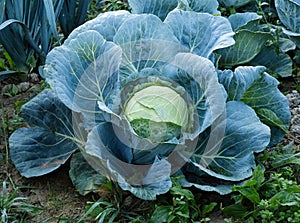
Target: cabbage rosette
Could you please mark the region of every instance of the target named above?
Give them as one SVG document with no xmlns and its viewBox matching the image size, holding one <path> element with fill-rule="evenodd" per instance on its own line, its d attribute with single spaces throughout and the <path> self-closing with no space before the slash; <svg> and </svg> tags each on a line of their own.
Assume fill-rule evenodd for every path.
<svg viewBox="0 0 300 223">
<path fill-rule="evenodd" d="M 129 191 L 139 198 L 153 200 L 157 195 L 165 193 L 171 188 L 171 176 L 182 176 L 182 186 L 194 186 L 203 190 L 216 191 L 222 194 L 230 193 L 233 185 L 239 184 L 252 176 L 252 169 L 256 167 L 254 153 L 263 151 L 270 143 L 271 131 L 267 124 L 272 123 L 272 140 L 277 141 L 282 137 L 282 130 L 289 120 L 285 101 L 277 88 L 277 84 L 265 71 L 263 67 L 241 67 L 234 71 L 218 71 L 215 66 L 216 60 L 215 50 L 226 48 L 234 44 L 233 33 L 230 22 L 225 18 L 205 13 L 175 9 L 163 16 L 164 20 L 152 14 L 132 14 L 126 11 L 109 12 L 102 14 L 73 31 L 62 46 L 55 48 L 48 54 L 43 76 L 51 87 L 23 107 L 22 112 L 29 124 L 36 129 L 35 133 L 25 128 L 17 130 L 10 138 L 12 159 L 21 173 L 28 177 L 41 175 L 56 169 L 68 159 L 74 151 L 79 150 L 85 159 L 76 155 L 72 157 L 70 176 L 83 194 L 97 183 L 97 175 L 100 182 L 105 177 L 118 183 L 121 188 Z M 270 104 L 265 106 L 265 98 L 250 97 L 250 91 L 255 89 L 255 83 L 267 86 L 259 95 L 274 96 Z M 280 120 L 275 124 L 263 116 L 267 112 L 274 114 Z M 85 175 L 79 172 L 81 167 L 84 172 L 88 167 L 78 164 L 86 161 L 96 172 L 90 171 Z M 28 117 L 41 110 L 52 113 L 51 118 L 45 119 L 40 112 L 33 118 Z M 51 106 L 41 109 L 45 101 L 50 101 Z M 277 106 L 284 106 L 281 113 L 276 113 Z M 19 138 L 25 135 L 27 139 L 26 144 Z M 44 165 L 41 160 L 37 161 L 38 156 L 44 156 Z M 36 136 L 37 132 L 45 132 L 44 136 Z M 276 98 L 280 98 L 281 104 L 276 103 Z M 22 155 L 18 152 L 23 148 Z"/>
</svg>

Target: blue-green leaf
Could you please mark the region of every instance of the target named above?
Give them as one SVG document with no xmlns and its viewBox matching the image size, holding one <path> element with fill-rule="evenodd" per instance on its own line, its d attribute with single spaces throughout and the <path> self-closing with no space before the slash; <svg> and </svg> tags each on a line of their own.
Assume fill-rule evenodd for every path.
<svg viewBox="0 0 300 223">
<path fill-rule="evenodd" d="M 250 22 L 256 21 L 261 19 L 262 17 L 263 16 L 259 16 L 257 13 L 251 12 L 247 12 L 243 13 L 238 13 L 230 15 L 228 18 L 231 24 L 234 31 L 236 31 L 246 25 Z"/>
<path fill-rule="evenodd" d="M 279 118 L 272 110 L 264 108 L 261 108 L 256 110 L 257 114 L 262 122 L 271 127 L 276 127 L 287 133 L 288 132 L 288 128 Z"/>
<path fill-rule="evenodd" d="M 116 34 L 113 40 L 117 44 L 122 46 L 124 44 L 144 40 L 153 40 L 151 39 L 160 40 L 165 40 L 172 41 L 176 42 L 176 39 L 171 30 L 160 20 L 156 16 L 152 15 L 135 15 L 123 22 Z"/>
<path fill-rule="evenodd" d="M 21 111 L 22 115 L 25 119 L 32 127 L 30 128 L 21 128 L 15 131 L 9 138 L 10 152 L 11 158 L 13 162 L 22 175 L 26 177 L 40 176 L 51 172 L 67 161 L 73 152 L 77 150 L 78 146 L 74 142 L 80 142 L 80 138 L 76 138 L 73 128 L 72 119 L 72 112 L 60 102 L 54 93 L 51 90 L 47 89 L 33 99 L 24 105 Z"/>
<path fill-rule="evenodd" d="M 2 22 L 4 18 L 5 9 L 6 3 L 6 1 L 1 1 L 0 4 L 0 22 Z"/>
<path fill-rule="evenodd" d="M 226 110 L 226 129 L 224 137 L 219 141 L 213 142 L 217 145 L 220 144 L 221 146 L 215 148 L 216 152 L 212 150 L 208 151 L 205 150 L 209 137 L 208 132 L 200 135 L 198 141 L 198 145 L 194 153 L 191 157 L 191 164 L 195 166 L 198 169 L 214 177 L 225 180 L 234 181 L 240 181 L 252 176 L 252 170 L 255 166 L 255 158 L 253 153 L 263 151 L 269 143 L 270 139 L 270 131 L 269 127 L 261 123 L 254 110 L 242 102 L 232 101 L 227 103 Z"/>
<path fill-rule="evenodd" d="M 118 87 L 118 71 L 121 58 L 121 49 L 111 42 L 106 41 L 98 32 L 90 30 L 80 34 L 74 39 L 60 47 L 56 48 L 49 53 L 46 62 L 43 74 L 47 81 L 63 103 L 74 111 L 81 112 L 85 115 L 86 122 L 90 122 L 91 126 L 95 120 L 95 117 L 101 113 L 98 108 L 97 102 L 101 102 L 107 105 L 112 103 L 111 99 Z"/>
<path fill-rule="evenodd" d="M 178 3 L 178 1 L 176 0 L 128 0 L 129 4 L 132 10 L 132 13 L 139 14 L 144 14 L 142 13 L 149 14 L 153 14 L 157 16 L 161 19 L 164 20 L 168 13 L 177 7 Z"/>
<path fill-rule="evenodd" d="M 76 38 L 80 33 L 90 30 L 94 30 L 100 33 L 106 40 L 111 41 L 112 41 L 115 34 L 121 24 L 128 18 L 133 16 L 127 11 L 119 10 L 121 11 L 113 11 L 99 14 L 96 18 L 89 21 L 88 21 L 74 30 L 72 32 L 69 36 L 65 41 L 66 45 L 67 44 L 72 40 Z"/>
<path fill-rule="evenodd" d="M 240 100 L 246 91 L 250 84 L 254 82 L 255 80 L 259 78 L 262 73 L 265 72 L 266 68 L 261 66 L 253 67 L 247 66 L 249 67 L 240 67 L 236 68 L 234 72 L 230 70 L 225 70 L 221 72 L 220 70 L 219 74 L 219 78 L 220 82 L 225 88 L 228 94 L 228 99 L 229 101 L 234 100 Z"/>
<path fill-rule="evenodd" d="M 145 184 L 138 186 L 131 185 L 126 182 L 126 177 L 125 179 L 121 177 L 117 180 L 120 186 L 123 190 L 127 190 L 129 191 L 137 197 L 141 199 L 148 200 L 155 200 L 157 196 L 163 194 L 167 193 L 170 189 L 172 185 L 172 182 L 170 178 L 171 166 L 172 165 L 165 160 L 160 161 L 157 159 L 152 165 L 147 175 L 145 176 L 144 180 Z M 157 179 L 162 178 L 162 176 L 165 176 L 165 179 L 159 180 L 160 181 L 154 179 Z"/>
<path fill-rule="evenodd" d="M 130 191 L 132 194 L 141 199 L 146 200 L 156 200 L 157 196 L 163 194 L 167 193 L 170 189 L 172 185 L 172 183 L 170 179 L 165 179 L 167 180 L 156 183 L 153 183 L 148 185 L 138 186 L 134 186 L 127 183 L 126 182 L 125 180 L 119 182 L 120 187 L 124 190 Z"/>
<path fill-rule="evenodd" d="M 289 105 L 288 101 L 284 95 L 279 91 L 278 86 L 279 82 L 276 79 L 265 73 L 260 78 L 256 80 L 252 83 L 244 94 L 241 100 L 256 110 L 263 108 L 271 110 L 275 115 L 276 113 L 277 118 L 281 120 L 282 124 L 283 125 L 271 126 L 272 137 L 270 145 L 278 144 L 286 133 L 286 131 L 283 131 L 283 127 L 288 128 L 290 122 L 291 116 L 289 109 Z"/>
<path fill-rule="evenodd" d="M 180 0 L 179 2 L 180 2 L 184 5 L 187 10 L 191 10 L 197 12 L 205 12 L 214 15 L 218 15 L 221 13 L 217 10 L 219 5 L 219 4 L 217 0 L 201 0 L 203 1 L 195 0 Z M 182 8 L 184 7 L 180 7 L 180 3 L 178 8 Z"/>
<path fill-rule="evenodd" d="M 292 60 L 289 55 L 277 50 L 274 46 L 263 46 L 261 50 L 256 56 L 253 60 L 251 60 L 249 64 L 253 66 L 259 66 L 257 65 L 265 66 L 271 74 L 279 75 L 281 77 L 287 77 L 292 75 Z"/>
<path fill-rule="evenodd" d="M 291 51 L 296 49 L 296 45 L 292 40 L 285 38 L 279 38 L 279 46 L 281 51 L 285 53 L 289 51 Z"/>
<path fill-rule="evenodd" d="M 89 134 L 86 146 L 83 152 L 84 156 L 96 171 L 103 175 L 107 176 L 112 180 L 117 181 L 123 190 L 128 190 L 138 197 L 149 200 L 153 200 L 158 195 L 167 192 L 171 186 L 170 173 L 171 175 L 171 164 L 164 159 L 161 160 L 154 156 L 152 160 L 139 164 L 132 163 L 134 156 L 132 148 L 125 144 L 117 133 L 118 130 L 110 123 L 97 125 Z M 136 149 L 144 149 L 139 147 Z"/>
<path fill-rule="evenodd" d="M 184 87 L 193 102 L 193 106 L 197 113 L 198 123 L 194 124 L 194 128 L 199 125 L 199 129 L 195 132 L 199 133 L 202 132 L 214 123 L 222 114 L 225 110 L 225 105 L 226 97 L 221 86 L 218 82 L 217 74 L 214 66 L 212 62 L 205 58 L 189 53 L 178 53 L 171 64 L 174 64 L 171 66 L 166 66 L 163 72 L 165 76 L 178 83 L 179 85 Z M 191 113 L 194 111 L 190 111 Z"/>
<path fill-rule="evenodd" d="M 275 7 L 277 11 L 279 18 L 284 25 L 291 31 L 293 32 L 300 33 L 300 1 L 298 0 L 275 0 Z"/>
<path fill-rule="evenodd" d="M 131 79 L 131 75 L 134 75 L 145 68 L 151 68 L 158 67 L 173 60 L 177 52 L 182 52 L 186 51 L 173 34 L 169 27 L 165 24 L 157 17 L 153 15 L 141 15 L 136 15 L 128 19 L 122 24 L 114 37 L 114 42 L 122 48 L 123 54 L 123 61 L 122 59 L 120 78 L 123 86 L 127 81 Z"/>
<path fill-rule="evenodd" d="M 206 191 L 216 192 L 222 195 L 228 194 L 232 192 L 232 187 L 236 185 L 243 185 L 245 181 L 230 181 L 219 179 L 221 178 L 214 177 L 208 174 L 201 170 L 191 163 L 187 163 L 181 170 L 178 174 L 179 174 L 184 177 L 179 180 L 179 181 L 182 187 L 191 187 L 193 186 L 201 190 Z"/>
<path fill-rule="evenodd" d="M 169 13 L 165 21 L 166 24 L 170 26 L 174 33 L 174 34 L 183 46 L 190 50 L 189 51 L 204 57 L 209 58 L 213 52 L 213 51 L 230 46 L 234 44 L 233 36 L 233 32 L 231 26 L 229 22 L 226 18 L 218 16 L 214 16 L 206 13 L 198 13 L 190 11 L 186 12 L 181 10 L 176 10 L 170 13 Z"/>
<path fill-rule="evenodd" d="M 264 73 L 265 69 L 264 67 L 238 67 L 234 72 L 227 70 L 219 74 L 219 80 L 224 86 L 228 93 L 228 100 L 240 100 L 244 102 L 255 110 L 264 109 L 268 109 L 272 111 L 280 119 L 283 124 L 283 126 L 288 127 L 291 116 L 289 109 L 289 105 L 287 100 L 285 96 L 279 91 L 278 86 L 279 82 L 277 80 L 266 73 Z M 282 126 L 278 127 L 270 126 L 272 134 L 271 145 L 278 143 L 282 138 L 286 133 L 282 130 Z"/>
<path fill-rule="evenodd" d="M 18 20 L 14 19 L 8 19 L 0 25 L 0 31 L 4 30 L 4 29 L 12 24 L 16 24 L 20 25 L 24 33 L 24 37 L 28 44 L 39 54 L 44 56 L 41 51 L 41 50 L 34 41 L 26 24 Z"/>
<path fill-rule="evenodd" d="M 283 28 L 283 32 L 291 38 L 300 49 L 300 1 L 298 0 L 275 0 L 275 7 L 277 11 L 280 20 L 285 26 L 288 30 L 284 29 Z"/>
<path fill-rule="evenodd" d="M 57 40 L 58 39 L 58 35 L 57 30 L 55 12 L 52 0 L 43 0 L 44 4 L 44 6 L 46 17 L 48 21 L 51 32 L 54 36 Z M 50 38 L 50 36 L 47 37 Z"/>
<path fill-rule="evenodd" d="M 257 55 L 261 52 L 262 48 L 267 41 L 273 39 L 272 35 L 268 33 L 260 32 L 255 32 L 248 30 L 242 30 L 244 29 L 237 31 L 235 36 L 234 37 L 235 41 L 236 41 L 234 45 L 227 48 L 218 50 L 217 53 L 221 55 L 220 59 L 219 64 L 225 67 L 230 67 L 235 66 L 240 64 L 244 64 L 250 61 Z"/>
<path fill-rule="evenodd" d="M 298 48 L 300 48 L 300 33 L 296 33 L 285 29 L 284 28 L 282 29 L 284 34 L 285 34 L 295 43 Z"/>
<path fill-rule="evenodd" d="M 84 23 L 87 15 L 87 12 L 92 1 L 93 0 L 73 0 L 71 1 L 63 1 L 62 9 L 60 14 L 59 17 L 60 26 L 65 37 L 66 37 L 70 34 L 73 29 Z"/>
<path fill-rule="evenodd" d="M 0 74 L 0 80 L 6 79 L 7 78 L 12 75 L 16 75 L 19 74 L 19 71 L 11 70 L 7 70 L 5 71 L 1 71 Z"/>
<path fill-rule="evenodd" d="M 114 181 L 118 181 L 119 177 L 140 181 L 142 180 L 141 176 L 136 169 L 139 166 L 131 165 L 133 157 L 132 149 L 124 143 L 127 142 L 122 141 L 111 123 L 105 123 L 97 126 L 89 133 L 85 149 L 82 151 L 85 157 L 93 168 L 102 175 L 107 177 Z M 138 168 L 142 171 L 142 165 Z"/>
<path fill-rule="evenodd" d="M 99 188 L 100 187 L 107 182 L 107 179 L 91 167 L 84 158 L 81 153 L 77 153 L 72 156 L 70 165 L 70 169 L 69 174 L 72 181 L 74 185 L 81 195 L 85 195 L 91 192 L 96 192 Z"/>
</svg>

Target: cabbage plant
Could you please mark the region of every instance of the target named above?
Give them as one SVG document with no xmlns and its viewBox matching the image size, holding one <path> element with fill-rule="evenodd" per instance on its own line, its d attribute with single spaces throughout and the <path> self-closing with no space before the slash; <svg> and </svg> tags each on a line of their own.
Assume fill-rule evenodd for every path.
<svg viewBox="0 0 300 223">
<path fill-rule="evenodd" d="M 280 20 L 286 28 L 283 28 L 283 32 L 293 41 L 294 41 L 298 48 L 300 48 L 300 15 L 299 17 L 300 9 L 300 1 L 298 0 L 275 0 L 275 6 Z"/>
<path fill-rule="evenodd" d="M 139 198 L 153 200 L 158 195 L 166 193 L 171 188 L 171 176 L 180 176 L 180 183 L 186 187 L 194 187 L 207 191 L 215 191 L 221 194 L 229 194 L 233 185 L 241 184 L 252 176 L 252 170 L 256 167 L 255 154 L 280 141 L 286 132 L 290 118 L 288 102 L 278 89 L 278 81 L 267 73 L 265 66 L 239 66 L 234 69 L 221 69 L 218 65 L 220 54 L 216 51 L 228 49 L 235 44 L 234 33 L 231 22 L 225 17 L 215 15 L 218 1 L 212 1 L 204 7 L 197 6 L 197 1 L 180 1 L 178 7 L 168 9 L 160 15 L 154 15 L 144 7 L 142 13 L 138 9 L 142 3 L 137 1 L 129 1 L 135 13 L 125 11 L 107 12 L 75 29 L 61 46 L 55 48 L 48 54 L 42 75 L 52 88 L 45 90 L 23 106 L 21 112 L 30 127 L 16 130 L 9 139 L 11 159 L 24 177 L 33 177 L 46 174 L 55 170 L 71 158 L 70 177 L 80 193 L 85 194 L 95 189 L 107 179 L 115 181 L 123 190 L 127 190 Z"/>
</svg>

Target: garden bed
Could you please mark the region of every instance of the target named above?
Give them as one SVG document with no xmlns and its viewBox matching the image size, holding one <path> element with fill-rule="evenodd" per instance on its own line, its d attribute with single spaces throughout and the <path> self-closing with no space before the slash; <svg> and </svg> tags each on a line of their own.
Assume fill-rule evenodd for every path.
<svg viewBox="0 0 300 223">
<path fill-rule="evenodd" d="M 81 222 L 131 222 L 187 222 L 238 223 L 300 222 L 300 75 L 299 26 L 293 23 L 299 23 L 300 6 L 291 0 L 253 1 L 208 0 L 204 1 L 147 0 L 110 0 L 98 1 L 75 0 L 70 3 L 60 0 L 51 7 L 41 4 L 37 9 L 32 1 L 21 9 L 19 4 L 12 0 L 5 5 L 0 39 L 2 45 L 0 59 L 0 126 L 0 195 L 1 219 L 4 223 L 15 222 L 52 223 Z M 113 181 L 106 180 L 91 168 L 78 150 L 82 152 L 86 158 Z M 173 162 L 173 153 L 183 157 L 177 177 L 171 177 L 178 164 Z M 178 147 L 190 148 L 191 141 L 196 145 L 192 155 L 185 157 Z M 27 20 L 26 12 L 30 14 L 38 10 L 40 15 Z M 14 34 L 20 32 L 18 25 L 22 24 L 26 38 Z M 40 94 L 23 108 L 24 121 L 20 114 L 21 106 Z M 21 14 L 9 22 L 10 14 L 14 11 Z M 151 166 L 143 175 L 141 166 L 133 170 L 138 165 Z M 114 157 L 126 163 L 125 168 L 120 168 L 120 162 L 114 162 Z M 37 73 L 42 65 L 44 81 Z M 29 48 L 21 51 L 8 48 L 15 43 L 17 49 Z M 85 22 L 87 17 L 90 21 L 72 32 L 74 28 Z M 108 13 L 94 18 L 100 12 Z M 74 126 L 82 130 L 79 135 Z M 49 28 L 50 32 L 42 32 Z"/>
<path fill-rule="evenodd" d="M 14 129 L 27 124 L 22 121 L 19 113 L 20 105 L 32 98 L 41 90 L 42 86 L 39 79 L 34 79 L 30 78 L 24 82 L 16 78 L 11 78 L 0 82 L 0 89 L 2 89 L 0 100 L 3 106 L 0 126 L 2 130 L 0 145 L 1 162 L 0 173 L 0 183 L 6 180 L 9 184 L 9 190 L 12 191 L 14 186 L 20 188 L 20 195 L 28 198 L 28 202 L 35 206 L 43 208 L 41 212 L 30 221 L 33 222 L 75 222 L 86 213 L 85 207 L 88 201 L 95 201 L 99 198 L 98 194 L 83 196 L 78 193 L 74 187 L 69 177 L 69 163 L 64 164 L 61 168 L 45 176 L 27 179 L 21 176 L 9 158 L 7 141 L 9 136 Z M 294 141 L 295 145 L 299 144 L 300 136 L 300 94 L 295 89 L 295 84 L 299 79 L 288 78 L 282 81 L 282 89 L 287 95 L 290 105 L 292 116 L 289 136 L 288 134 L 282 142 L 282 144 L 286 145 Z M 196 190 L 195 193 L 201 194 L 202 204 L 208 204 L 211 202 L 216 202 L 219 204 L 230 204 L 230 196 L 220 196 L 215 193 L 203 192 Z M 225 215 L 220 211 L 219 206 L 209 216 L 212 223 L 224 222 Z M 125 193 L 128 198 L 126 200 L 128 209 L 135 204 L 140 201 L 131 195 Z M 14 94 L 12 90 L 15 85 L 18 89 Z M 147 207 L 147 201 L 143 205 Z M 4 135 L 4 128 L 6 131 Z"/>
</svg>

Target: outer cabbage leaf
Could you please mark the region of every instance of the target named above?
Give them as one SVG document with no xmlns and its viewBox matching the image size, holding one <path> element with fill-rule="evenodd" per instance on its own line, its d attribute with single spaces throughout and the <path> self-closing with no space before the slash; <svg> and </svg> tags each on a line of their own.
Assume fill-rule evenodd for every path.
<svg viewBox="0 0 300 223">
<path fill-rule="evenodd" d="M 73 155 L 71 159 L 70 168 L 69 174 L 73 184 L 74 185 L 81 195 L 85 195 L 91 192 L 95 192 L 100 189 L 98 188 L 100 187 L 107 182 L 107 178 L 103 176 L 93 169 L 87 162 L 80 152 L 73 154 Z"/>
<path fill-rule="evenodd" d="M 252 60 L 251 60 L 249 64 L 253 66 L 257 66 L 259 65 L 267 67 L 269 72 L 272 73 L 276 74 L 282 77 L 287 77 L 292 75 L 292 60 L 289 55 L 277 50 L 274 46 L 264 46 L 258 55 Z"/>
<path fill-rule="evenodd" d="M 300 48 L 300 33 L 296 33 L 285 29 L 283 27 L 283 30 L 284 34 L 285 34 L 295 43 L 298 48 Z"/>
<path fill-rule="evenodd" d="M 121 10 L 117 11 L 112 11 L 101 14 L 99 14 L 96 18 L 89 21 L 78 27 L 74 30 L 72 32 L 65 41 L 64 44 L 69 44 L 70 41 L 76 38 L 79 34 L 89 30 L 94 30 L 101 34 L 107 41 L 112 41 L 114 36 L 116 32 L 120 26 L 126 19 L 135 16 L 126 11 Z"/>
<path fill-rule="evenodd" d="M 290 57 L 285 53 L 286 48 L 280 49 L 282 48 L 278 48 L 278 44 L 273 44 L 277 42 L 277 41 L 269 32 L 265 32 L 263 26 L 259 25 L 261 17 L 255 13 L 247 12 L 245 13 L 237 13 L 229 16 L 229 20 L 233 28 L 236 32 L 236 35 L 234 36 L 236 43 L 232 46 L 228 48 L 219 50 L 217 51 L 221 56 L 219 63 L 222 67 L 229 68 L 239 65 L 245 64 L 250 65 L 257 65 L 266 66 L 271 73 L 278 75 L 282 77 L 286 77 L 291 75 L 292 67 L 292 61 Z"/>
<path fill-rule="evenodd" d="M 23 176 L 28 177 L 38 176 L 46 174 L 56 169 L 66 162 L 74 151 L 76 151 L 78 147 L 74 142 L 80 142 L 80 138 L 76 138 L 72 123 L 72 113 L 57 97 L 51 90 L 46 89 L 37 96 L 23 106 L 21 111 L 22 115 L 31 127 L 32 128 L 21 128 L 17 130 L 10 136 L 9 141 L 11 159 Z"/>
<path fill-rule="evenodd" d="M 265 117 L 261 120 L 270 125 L 271 128 L 272 136 L 270 145 L 274 145 L 280 142 L 280 141 L 287 132 L 286 130 L 288 127 L 290 122 L 291 116 L 289 109 L 289 104 L 285 96 L 280 92 L 278 88 L 279 82 L 274 78 L 266 73 L 264 73 L 262 77 L 251 84 L 243 96 L 241 100 L 250 106 L 255 109 L 260 117 L 261 109 L 265 109 L 264 112 L 268 111 L 269 114 L 271 113 L 274 115 L 270 116 L 268 115 L 268 121 L 266 121 Z M 282 122 L 278 122 L 279 119 Z M 274 123 L 271 125 L 268 123 Z"/>
<path fill-rule="evenodd" d="M 263 151 L 269 143 L 270 139 L 270 131 L 269 127 L 261 123 L 254 110 L 242 102 L 232 101 L 227 103 L 226 108 L 226 114 L 227 118 L 224 120 L 226 123 L 226 129 L 225 134 L 222 140 L 215 141 L 215 145 L 219 144 L 221 145 L 218 151 L 211 151 L 205 152 L 205 148 L 207 145 L 209 130 L 199 136 L 198 143 L 195 152 L 190 159 L 189 163 L 199 170 L 204 172 L 209 175 L 223 180 L 234 181 L 240 181 L 252 176 L 252 170 L 255 166 L 255 158 L 253 153 Z"/>
<path fill-rule="evenodd" d="M 185 8 L 185 9 L 197 12 L 204 12 L 209 13 L 214 15 L 218 14 L 219 16 L 220 12 L 216 9 L 218 9 L 219 4 L 217 0 L 201 0 L 203 1 L 195 0 L 181 0 L 180 3 L 184 5 L 184 7 L 179 4 L 179 8 Z"/>
<path fill-rule="evenodd" d="M 120 186 L 123 190 L 125 190 L 129 191 L 137 197 L 146 200 L 155 200 L 157 195 L 163 194 L 167 193 L 170 189 L 172 185 L 171 179 L 169 176 L 164 179 L 160 181 L 155 181 L 154 179 L 158 178 L 162 178 L 161 177 L 162 172 L 165 172 L 164 175 L 170 174 L 171 170 L 171 164 L 169 163 L 165 160 L 161 161 L 159 165 L 156 165 L 159 160 L 157 158 L 153 165 L 149 170 L 149 172 L 144 179 L 145 183 L 144 184 L 140 186 L 136 186 L 128 184 L 124 178 L 120 177 L 119 176 L 118 182 Z"/>
<path fill-rule="evenodd" d="M 221 55 L 219 62 L 219 64 L 225 67 L 230 67 L 235 66 L 240 64 L 244 64 L 250 61 L 261 52 L 262 48 L 268 40 L 272 40 L 273 38 L 271 34 L 263 32 L 256 32 L 248 30 L 242 30 L 237 31 L 234 37 L 236 43 L 234 45 L 227 48 L 218 50 L 217 53 Z"/>
<path fill-rule="evenodd" d="M 177 173 L 180 176 L 184 176 L 179 181 L 182 186 L 185 187 L 191 187 L 193 186 L 201 190 L 206 191 L 216 192 L 222 195 L 224 195 L 228 194 L 232 192 L 232 187 L 238 185 L 242 185 L 247 180 L 241 181 L 229 181 L 220 179 L 212 176 L 202 171 L 191 163 L 187 163 L 181 170 L 181 171 Z"/>
<path fill-rule="evenodd" d="M 253 83 L 257 78 L 258 80 L 260 76 L 264 71 L 265 73 L 266 68 L 262 66 L 252 67 L 248 66 L 250 67 L 240 67 L 236 68 L 234 72 L 230 70 L 221 71 L 220 70 L 218 74 L 220 83 L 224 86 L 228 94 L 228 101 L 237 100 L 235 101 L 241 100 L 242 97 L 252 82 Z"/>
<path fill-rule="evenodd" d="M 204 12 L 212 14 L 219 14 L 221 13 L 217 10 L 219 5 L 219 4 L 217 0 L 203 0 L 199 1 L 195 0 L 129 0 L 129 4 L 132 9 L 132 13 L 138 14 L 142 14 L 144 13 L 149 14 L 153 14 L 157 16 L 162 20 L 163 20 L 167 17 L 168 13 L 175 9 L 176 7 L 178 8 L 188 10 L 186 11 Z"/>
<path fill-rule="evenodd" d="M 97 126 L 92 130 L 88 137 L 86 147 L 83 153 L 85 157 L 95 170 L 104 175 L 118 182 L 124 190 L 128 190 L 137 196 L 143 199 L 155 199 L 156 195 L 162 194 L 167 192 L 171 186 L 170 181 L 171 164 L 164 159 L 157 159 L 159 155 L 155 149 L 152 151 L 154 159 L 151 163 L 147 163 L 148 160 L 144 160 L 143 164 L 136 165 L 133 161 L 135 155 L 134 150 L 123 143 L 116 134 L 111 123 L 106 123 Z"/>
<path fill-rule="evenodd" d="M 128 0 L 129 4 L 132 9 L 132 13 L 139 14 L 147 13 L 148 14 L 153 14 L 157 16 L 161 19 L 164 20 L 168 13 L 177 7 L 178 3 L 178 1 L 176 0 Z"/>
<path fill-rule="evenodd" d="M 255 0 L 218 0 L 220 4 L 221 4 L 227 7 L 233 7 L 237 8 L 245 5 Z"/>
<path fill-rule="evenodd" d="M 263 16 L 259 16 L 257 13 L 251 12 L 246 12 L 244 13 L 238 13 L 230 15 L 228 18 L 231 24 L 234 31 L 237 31 L 239 29 L 243 28 L 243 27 L 251 22 L 260 20 L 262 17 Z"/>
<path fill-rule="evenodd" d="M 291 40 L 295 42 L 296 46 L 300 48 L 300 1 L 298 0 L 275 0 L 275 7 L 277 11 L 279 18 L 288 30 L 284 29 L 283 30 L 284 33 L 289 36 Z"/>
<path fill-rule="evenodd" d="M 291 51 L 296 49 L 296 45 L 292 40 L 285 38 L 279 38 L 279 46 L 281 51 L 285 53 L 289 51 Z"/>
<path fill-rule="evenodd" d="M 182 52 L 187 51 L 178 41 L 168 26 L 161 21 L 158 17 L 151 15 L 136 15 L 135 17 L 128 19 L 121 25 L 114 38 L 114 42 L 122 48 L 123 54 L 123 58 L 121 66 L 120 78 L 122 85 L 131 80 L 131 75 L 135 75 L 145 68 L 153 68 L 158 67 L 165 63 L 169 63 L 173 59 L 177 52 Z"/>
<path fill-rule="evenodd" d="M 212 62 L 205 58 L 189 53 L 180 53 L 176 55 L 175 60 L 170 64 L 174 64 L 171 66 L 166 66 L 163 72 L 165 76 L 176 82 L 181 86 L 184 87 L 188 94 L 191 98 L 193 105 L 197 112 L 198 123 L 199 129 L 196 131 L 197 135 L 202 132 L 210 126 L 215 122 L 217 118 L 221 116 L 225 109 L 225 105 L 226 97 L 221 86 L 219 85 L 215 68 Z"/>
<path fill-rule="evenodd" d="M 141 199 L 148 200 L 156 200 L 157 196 L 163 194 L 167 193 L 170 189 L 172 185 L 171 179 L 169 178 L 164 181 L 159 182 L 157 183 L 153 183 L 149 185 L 139 186 L 133 186 L 127 183 L 126 182 L 125 180 L 120 178 L 119 183 L 120 187 L 124 190 L 130 191 L 132 194 Z"/>
<path fill-rule="evenodd" d="M 95 120 L 101 120 L 101 113 L 97 106 L 97 100 L 108 105 L 112 103 L 114 94 L 118 89 L 118 71 L 121 60 L 121 49 L 111 42 L 107 42 L 97 31 L 86 31 L 78 35 L 67 44 L 55 48 L 48 54 L 46 64 L 44 70 L 44 76 L 47 81 L 63 103 L 75 112 L 82 112 L 85 117 L 86 124 L 90 129 L 94 124 Z"/>
<path fill-rule="evenodd" d="M 272 123 L 271 130 L 272 136 L 270 146 L 278 143 L 286 133 L 282 127 L 283 126 L 288 127 L 291 117 L 289 109 L 289 105 L 287 100 L 285 96 L 279 91 L 278 86 L 279 82 L 277 80 L 266 73 L 264 73 L 265 69 L 264 67 L 238 67 L 233 73 L 230 69 L 219 73 L 219 80 L 224 86 L 228 93 L 228 100 L 240 100 L 244 102 L 248 105 L 252 107 L 258 113 L 260 109 L 264 109 L 271 110 L 268 112 L 274 114 L 270 118 L 277 116 L 276 120 L 270 120 L 266 123 L 265 116 L 262 120 L 267 124 Z M 277 126 L 278 123 L 277 119 L 281 120 L 281 124 Z M 266 110 L 264 110 L 265 115 Z"/>
<path fill-rule="evenodd" d="M 300 1 L 298 0 L 275 0 L 275 7 L 277 11 L 279 18 L 284 25 L 290 30 L 297 33 L 300 33 Z"/>
<path fill-rule="evenodd" d="M 204 57 L 209 58 L 213 52 L 213 51 L 230 46 L 234 44 L 233 36 L 233 32 L 231 26 L 229 22 L 226 18 L 218 16 L 214 16 L 209 14 L 203 13 L 198 13 L 190 11 L 186 12 L 181 10 L 175 10 L 168 14 L 165 23 L 169 25 L 173 31 L 175 35 L 182 45 L 189 49 L 189 51 Z"/>
</svg>

